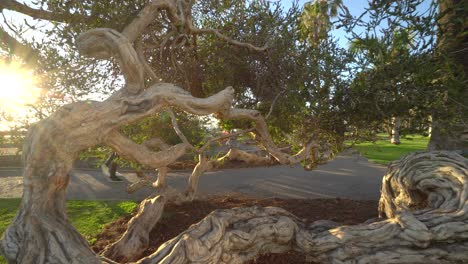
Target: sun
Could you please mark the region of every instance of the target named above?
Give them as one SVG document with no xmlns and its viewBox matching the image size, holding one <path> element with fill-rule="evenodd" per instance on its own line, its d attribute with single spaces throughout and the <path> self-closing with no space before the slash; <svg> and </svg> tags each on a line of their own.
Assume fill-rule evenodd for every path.
<svg viewBox="0 0 468 264">
<path fill-rule="evenodd" d="M 37 86 L 37 79 L 31 70 L 26 69 L 17 63 L 7 63 L 3 61 L 0 61 L 0 109 L 7 113 L 12 114 L 22 112 L 27 106 L 36 102 L 41 94 L 41 90 Z"/>
</svg>

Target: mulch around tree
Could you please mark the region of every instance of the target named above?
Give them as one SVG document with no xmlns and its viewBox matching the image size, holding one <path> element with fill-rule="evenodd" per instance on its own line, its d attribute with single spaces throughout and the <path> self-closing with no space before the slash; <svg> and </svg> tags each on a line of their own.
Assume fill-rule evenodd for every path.
<svg viewBox="0 0 468 264">
<path fill-rule="evenodd" d="M 345 199 L 311 199 L 307 200 L 295 199 L 281 199 L 277 198 L 261 199 L 252 198 L 241 195 L 230 195 L 228 196 L 217 196 L 178 205 L 171 203 L 167 204 L 162 218 L 150 234 L 150 243 L 151 247 L 145 251 L 141 257 L 151 254 L 163 243 L 169 240 L 188 228 L 191 225 L 198 222 L 215 209 L 226 209 L 235 207 L 264 206 L 272 206 L 284 208 L 298 217 L 309 223 L 318 220 L 331 220 L 346 225 L 350 225 L 362 223 L 369 219 L 377 217 L 377 201 L 361 201 Z M 95 252 L 100 252 L 109 244 L 117 240 L 126 230 L 126 224 L 132 216 L 127 216 L 119 219 L 105 227 L 103 231 L 98 237 L 96 242 L 92 247 Z M 312 263 L 307 262 L 303 254 L 291 251 L 283 254 L 268 254 L 259 257 L 249 263 L 266 264 L 276 263 L 274 264 Z"/>
</svg>

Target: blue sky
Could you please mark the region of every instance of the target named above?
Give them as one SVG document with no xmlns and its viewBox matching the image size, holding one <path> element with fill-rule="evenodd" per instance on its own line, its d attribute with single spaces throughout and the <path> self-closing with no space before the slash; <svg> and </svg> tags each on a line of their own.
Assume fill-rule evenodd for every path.
<svg viewBox="0 0 468 264">
<path fill-rule="evenodd" d="M 352 16 L 358 16 L 364 12 L 368 4 L 368 0 L 343 0 L 343 3 L 349 10 Z M 30 25 L 35 23 L 29 19 L 29 17 L 18 13 L 5 10 L 4 12 L 6 16 L 7 20 L 14 21 L 15 24 L 20 24 L 24 23 L 24 20 L 29 20 Z M 348 43 L 344 30 L 340 29 L 336 30 L 335 28 L 332 33 L 342 47 L 347 47 Z M 27 40 L 33 37 L 40 40 L 43 36 L 39 33 L 35 33 L 30 31 L 23 33 Z M 286 9 L 290 8 L 294 0 L 279 0 L 282 5 Z M 432 0 L 423 0 L 425 1 L 420 8 L 427 9 Z M 32 0 L 18 0 L 19 2 L 23 2 L 33 7 Z M 299 0 L 298 2 L 300 7 L 312 0 Z M 47 26 L 51 26 L 46 22 L 41 22 Z M 3 20 L 2 22 L 0 18 L 0 24 L 2 24 Z M 252 1 L 258 1 L 256 0 L 249 0 Z M 272 1 L 278 1 L 276 0 L 269 0 Z"/>
<path fill-rule="evenodd" d="M 367 0 L 343 0 L 343 2 L 348 8 L 353 15 L 357 15 L 361 14 L 364 10 L 365 6 L 367 6 Z M 342 30 L 334 30 L 333 33 L 339 40 L 339 44 L 345 48 L 348 42 L 345 37 L 345 32 Z M 21 21 L 20 23 L 25 19 L 29 20 L 28 16 L 21 15 L 15 12 L 10 12 L 7 10 L 5 12 L 8 18 L 10 18 L 14 21 Z M 294 1 L 292 0 L 279 0 L 285 9 L 289 9 Z M 34 6 L 33 0 L 21 0 L 19 1 L 31 6 Z M 312 0 L 299 0 L 298 3 L 301 8 L 306 2 L 310 2 Z M 40 35 L 35 37 L 40 38 Z M 30 21 L 33 23 L 35 22 Z M 276 0 L 271 0 L 274 1 Z"/>
<path fill-rule="evenodd" d="M 367 0 L 343 0 L 343 4 L 347 7 L 350 13 L 354 16 L 358 16 L 364 12 L 368 2 Z M 338 39 L 339 45 L 343 47 L 347 47 L 348 40 L 346 38 L 346 33 L 344 30 L 340 29 L 336 29 L 332 31 L 333 36 Z M 280 0 L 281 3 L 285 9 L 289 9 L 294 1 L 292 0 Z M 301 8 L 305 3 L 310 2 L 312 1 L 310 0 L 299 0 L 298 3 Z"/>
<path fill-rule="evenodd" d="M 358 16 L 363 13 L 368 5 L 368 0 L 343 0 L 343 3 L 348 9 L 353 16 Z M 334 36 L 334 37 L 338 39 L 338 43 L 343 47 L 347 47 L 348 43 L 344 29 L 336 29 L 331 32 Z M 18 21 L 23 21 L 23 19 L 28 19 L 28 17 L 19 14 L 15 12 L 4 11 L 10 19 Z M 279 0 L 285 10 L 286 9 L 290 8 L 294 0 Z M 432 0 L 425 0 L 423 4 L 418 8 L 427 9 Z M 299 0 L 298 3 L 301 8 L 305 3 L 313 1 L 314 0 Z M 32 4 L 32 0 L 20 0 L 20 2 L 23 2 L 29 5 L 34 6 L 34 4 Z M 358 31 L 360 29 L 354 29 Z M 270 0 L 275 1 L 277 0 Z M 252 0 L 250 1 L 256 1 Z"/>
<path fill-rule="evenodd" d="M 342 0 L 343 4 L 347 7 L 349 11 L 353 16 L 357 17 L 363 13 L 368 6 L 368 0 Z M 349 41 L 346 37 L 346 32 L 342 29 L 332 29 L 332 35 L 339 40 L 338 41 L 339 45 L 346 49 Z M 424 0 L 422 4 L 417 7 L 417 10 L 421 12 L 427 10 L 431 4 L 432 0 Z M 290 8 L 294 0 L 279 0 L 285 9 Z M 313 1 L 314 0 L 299 0 L 298 3 L 301 8 L 305 3 Z M 357 33 L 363 32 L 363 30 L 355 27 L 354 31 Z"/>
<path fill-rule="evenodd" d="M 364 11 L 364 7 L 367 6 L 367 0 L 343 0 L 343 4 L 348 7 L 348 8 L 352 14 L 359 14 L 363 12 Z M 289 8 L 292 4 L 295 1 L 289 0 L 282 0 L 280 1 L 285 8 Z M 311 2 L 311 0 L 299 0 L 298 2 L 300 6 L 302 6 L 307 2 Z"/>
</svg>

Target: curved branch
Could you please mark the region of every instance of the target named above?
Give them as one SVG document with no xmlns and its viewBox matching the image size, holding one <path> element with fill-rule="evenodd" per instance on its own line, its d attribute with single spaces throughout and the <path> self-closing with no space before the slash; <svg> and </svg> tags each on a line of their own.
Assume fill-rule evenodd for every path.
<svg viewBox="0 0 468 264">
<path fill-rule="evenodd" d="M 170 105 L 178 108 L 189 113 L 197 115 L 207 115 L 215 113 L 222 111 L 228 111 L 231 107 L 234 95 L 234 90 L 232 87 L 228 87 L 223 90 L 212 96 L 205 98 L 196 98 L 192 96 L 183 90 L 179 90 L 174 93 L 172 90 L 167 96 L 163 95 L 165 101 Z"/>
<path fill-rule="evenodd" d="M 168 167 L 161 167 L 157 168 L 158 174 L 156 182 L 153 177 L 145 174 L 143 178 L 135 183 L 131 184 L 127 187 L 127 193 L 133 193 L 140 189 L 144 187 L 153 187 L 158 190 L 162 190 L 167 187 L 166 180 L 166 176 L 168 171 Z M 142 143 L 142 145 L 152 149 L 159 149 L 165 151 L 171 147 L 160 138 L 152 138 Z"/>
<path fill-rule="evenodd" d="M 148 230 L 152 230 L 163 214 L 164 206 L 167 200 L 162 196 L 156 196 L 158 197 L 146 199 L 140 203 L 138 212 L 127 224 L 127 229 L 120 239 L 107 247 L 105 249 L 102 253 L 103 256 L 119 261 L 120 263 L 125 262 L 138 260 L 139 256 L 149 247 L 149 234 Z"/>
<path fill-rule="evenodd" d="M 172 125 L 176 133 L 183 143 L 190 146 L 193 150 L 193 145 L 191 144 L 183 133 L 180 129 L 178 125 L 177 119 L 174 113 L 171 109 L 166 110 L 166 111 L 169 115 L 170 116 Z"/>
<path fill-rule="evenodd" d="M 150 139 L 143 142 L 142 145 L 143 145 L 149 148 L 156 149 L 165 150 L 169 148 L 170 146 L 170 145 L 163 141 L 161 138 L 156 137 L 151 139 Z"/>
<path fill-rule="evenodd" d="M 141 63 L 144 67 L 145 71 L 153 82 L 155 82 L 159 81 L 159 79 L 146 60 L 146 59 L 143 52 L 143 44 L 141 41 L 137 41 L 139 42 L 136 42 L 135 47 L 136 52 Z"/>
<path fill-rule="evenodd" d="M 177 28 L 184 25 L 189 34 L 195 35 L 198 34 L 211 34 L 228 43 L 237 46 L 247 48 L 252 51 L 261 52 L 267 50 L 267 46 L 262 47 L 258 47 L 249 43 L 238 41 L 231 38 L 221 33 L 215 29 L 199 29 L 194 27 L 191 17 L 191 2 L 187 6 L 183 0 L 153 0 L 143 8 L 135 19 L 123 30 L 122 34 L 125 35 L 130 42 L 134 42 L 144 31 L 149 24 L 153 22 L 157 15 L 157 11 L 162 9 L 166 10 L 173 25 Z"/>
<path fill-rule="evenodd" d="M 457 154 L 448 152 L 432 152 L 411 154 L 390 166 L 383 180 L 383 186 L 387 186 L 389 192 L 383 192 L 381 197 L 398 204 L 397 209 L 417 205 L 412 212 L 408 210 L 392 210 L 393 218 L 372 223 L 352 226 L 338 226 L 334 223 L 320 220 L 308 225 L 283 209 L 272 207 L 263 208 L 259 207 L 241 208 L 214 211 L 200 222 L 161 246 L 153 254 L 138 261 L 138 263 L 243 263 L 265 253 L 278 253 L 294 250 L 302 252 L 312 261 L 322 263 L 385 263 L 464 263 L 468 261 L 466 251 L 468 247 L 468 214 L 466 210 L 468 203 L 466 192 L 468 176 L 468 160 Z M 449 198 L 438 204 L 431 195 Z M 427 196 L 415 195 L 420 191 L 426 192 Z"/>
<path fill-rule="evenodd" d="M 259 111 L 255 110 L 243 109 L 239 109 L 233 108 L 228 111 L 221 113 L 221 118 L 230 119 L 247 119 L 251 120 L 255 122 L 256 136 L 256 140 L 260 142 L 271 155 L 280 163 L 285 165 L 289 165 L 296 164 L 308 158 L 311 152 L 311 148 L 319 146 L 316 142 L 312 141 L 306 144 L 303 149 L 294 155 L 290 155 L 283 152 L 276 145 L 273 141 L 269 132 L 267 124 L 265 120 Z"/>
<path fill-rule="evenodd" d="M 59 22 L 85 22 L 91 19 L 90 17 L 78 14 L 74 14 L 66 12 L 53 12 L 40 9 L 35 9 L 14 0 L 2 0 L 0 3 L 0 9 L 6 9 L 14 11 L 30 16 L 34 18 L 47 20 Z"/>
<path fill-rule="evenodd" d="M 198 153 L 202 153 L 212 144 L 217 141 L 218 141 L 229 138 L 236 137 L 243 134 L 254 131 L 256 129 L 254 128 L 249 128 L 251 129 L 247 129 L 225 135 L 220 135 L 222 136 L 216 137 L 211 139 L 200 148 L 198 149 L 197 150 Z"/>
<path fill-rule="evenodd" d="M 137 38 L 141 36 L 148 25 L 152 23 L 157 16 L 157 11 L 161 9 L 167 10 L 171 20 L 176 21 L 178 20 L 177 11 L 173 0 L 151 0 L 139 13 L 135 19 L 128 25 L 123 29 L 122 33 L 130 42 L 134 42 Z"/>
<path fill-rule="evenodd" d="M 96 28 L 80 34 L 76 40 L 76 45 L 81 54 L 92 57 L 102 59 L 107 59 L 115 56 L 119 64 L 121 70 L 125 78 L 126 84 L 126 90 L 131 94 L 138 94 L 144 87 L 144 67 L 130 41 L 122 34 L 112 29 L 104 28 Z"/>
<path fill-rule="evenodd" d="M 186 189 L 185 195 L 192 201 L 195 196 L 196 192 L 198 188 L 198 184 L 200 176 L 204 173 L 214 168 L 215 162 L 211 161 L 210 162 L 206 156 L 207 155 L 199 154 L 199 161 L 195 167 L 194 168 L 189 178 L 188 182 L 187 191 Z"/>
<path fill-rule="evenodd" d="M 219 32 L 218 30 L 214 29 L 198 29 L 191 26 L 190 29 L 190 33 L 193 34 L 212 34 L 224 41 L 235 46 L 243 47 L 248 49 L 251 51 L 259 52 L 263 52 L 267 50 L 269 46 L 258 47 L 250 43 L 238 41 L 231 38 Z"/>
<path fill-rule="evenodd" d="M 166 178 L 168 170 L 169 170 L 168 167 L 162 167 L 157 169 L 158 174 L 156 179 L 153 177 L 149 175 L 144 175 L 144 178 L 138 181 L 127 186 L 127 190 L 126 188 L 127 193 L 131 194 L 139 190 L 144 187 L 146 187 L 155 188 L 158 192 L 159 193 L 164 191 L 167 187 Z"/>
<path fill-rule="evenodd" d="M 187 190 L 186 190 L 185 194 L 189 200 L 193 200 L 197 192 L 199 179 L 202 174 L 215 168 L 219 167 L 227 160 L 231 161 L 235 160 L 242 161 L 249 165 L 272 165 L 272 160 L 268 157 L 263 157 L 243 151 L 238 149 L 232 148 L 223 156 L 219 158 L 211 160 L 208 159 L 207 156 L 201 153 L 199 156 L 199 161 L 192 172 L 189 178 Z"/>
<path fill-rule="evenodd" d="M 268 120 L 272 113 L 276 103 L 280 96 L 282 96 L 286 90 L 287 89 L 284 89 L 278 93 L 275 97 L 270 106 L 270 107 L 269 111 L 265 117 L 266 120 Z"/>
<path fill-rule="evenodd" d="M 165 167 L 174 162 L 183 155 L 190 149 L 190 146 L 183 143 L 170 147 L 165 150 L 157 152 L 153 152 L 143 145 L 139 145 L 129 139 L 117 131 L 112 131 L 107 137 L 104 141 L 104 143 L 112 148 L 121 156 L 125 158 L 155 169 Z"/>
</svg>

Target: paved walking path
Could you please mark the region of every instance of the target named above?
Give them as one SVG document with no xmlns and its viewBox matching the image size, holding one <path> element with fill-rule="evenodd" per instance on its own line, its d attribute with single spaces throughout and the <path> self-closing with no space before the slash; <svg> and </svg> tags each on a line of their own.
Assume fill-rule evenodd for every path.
<svg viewBox="0 0 468 264">
<path fill-rule="evenodd" d="M 205 173 L 200 179 L 199 190 L 200 194 L 224 194 L 232 192 L 245 194 L 258 197 L 305 198 L 331 198 L 335 197 L 368 200 L 377 200 L 380 195 L 381 180 L 386 167 L 369 162 L 364 158 L 357 155 L 348 155 L 340 154 L 334 160 L 311 171 L 306 171 L 300 166 L 279 166 L 232 169 L 224 169 Z M 112 182 L 98 170 L 83 170 L 77 169 L 72 171 L 72 177 L 67 195 L 69 199 L 104 200 L 141 200 L 151 193 L 151 188 L 143 189 L 131 195 L 126 193 L 125 189 L 129 182 L 133 182 L 138 178 L 132 173 L 123 173 L 124 181 L 120 182 Z M 22 184 L 21 169 L 0 169 L 0 198 L 22 197 Z M 184 190 L 190 172 L 171 172 L 168 176 L 168 185 Z"/>
</svg>

